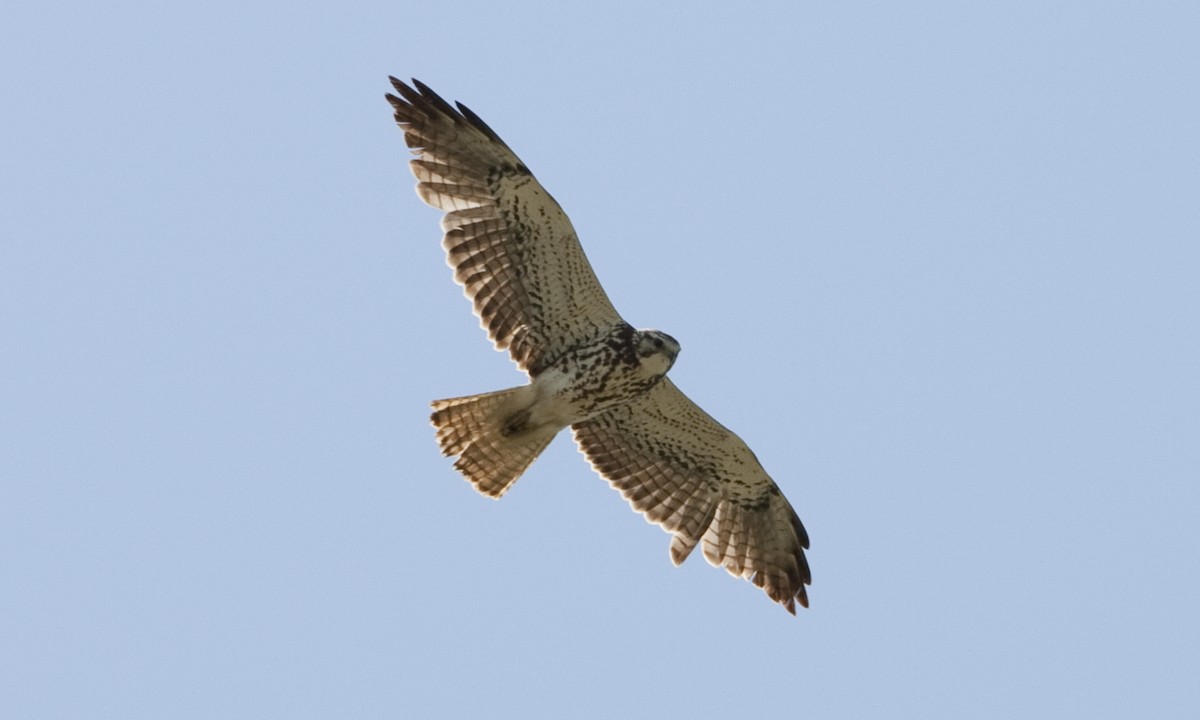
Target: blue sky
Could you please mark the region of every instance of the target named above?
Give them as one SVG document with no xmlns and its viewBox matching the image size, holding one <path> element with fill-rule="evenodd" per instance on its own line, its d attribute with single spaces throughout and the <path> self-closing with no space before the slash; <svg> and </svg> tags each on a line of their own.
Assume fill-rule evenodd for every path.
<svg viewBox="0 0 1200 720">
<path fill-rule="evenodd" d="M 1200 485 L 1200 11 L 1194 3 L 798 3 L 661 5 L 395 2 L 340 4 L 11 3 L 1 10 L 0 217 L 0 552 L 0 716 L 28 718 L 739 717 L 748 712 L 830 718 L 1195 717 L 1200 713 Z M 666 535 L 633 513 L 562 436 L 499 504 L 477 495 L 439 454 L 427 418 L 430 399 L 510 387 L 523 378 L 485 339 L 442 259 L 436 213 L 416 200 L 402 140 L 383 98 L 387 74 L 417 78 L 477 111 L 509 142 L 568 211 L 609 294 L 630 323 L 667 330 L 684 348 L 671 376 L 695 401 L 745 438 L 794 504 L 812 536 L 812 608 L 793 619 L 754 588 L 694 559 L 672 568 Z"/>
</svg>

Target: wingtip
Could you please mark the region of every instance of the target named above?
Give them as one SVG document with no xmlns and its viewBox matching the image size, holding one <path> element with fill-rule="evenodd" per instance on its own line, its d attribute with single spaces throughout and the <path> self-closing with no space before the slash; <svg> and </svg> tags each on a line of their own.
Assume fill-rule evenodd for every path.
<svg viewBox="0 0 1200 720">
<path fill-rule="evenodd" d="M 798 603 L 804 608 L 809 608 L 809 601 L 804 587 L 802 586 L 795 595 L 779 602 L 791 615 L 797 616 L 796 604 Z"/>
<path fill-rule="evenodd" d="M 407 96 L 408 94 L 413 92 L 412 88 L 402 80 L 390 74 L 388 77 L 390 83 L 395 90 L 402 95 Z"/>
<path fill-rule="evenodd" d="M 482 118 L 461 102 L 450 103 L 417 78 L 410 78 L 411 85 L 389 74 L 388 78 L 397 95 L 387 94 L 386 99 L 398 112 L 406 114 L 412 112 L 436 112 L 448 118 L 455 123 L 467 123 L 493 141 L 505 145 L 504 141 L 499 136 Z"/>
</svg>

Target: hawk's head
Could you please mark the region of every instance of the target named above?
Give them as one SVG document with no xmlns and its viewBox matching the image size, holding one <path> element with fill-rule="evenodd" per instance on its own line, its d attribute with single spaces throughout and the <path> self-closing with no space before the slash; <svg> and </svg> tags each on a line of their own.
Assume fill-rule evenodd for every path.
<svg viewBox="0 0 1200 720">
<path fill-rule="evenodd" d="M 678 342 L 671 336 L 656 330 L 638 330 L 635 344 L 637 355 L 644 370 L 654 376 L 660 377 L 666 374 L 673 364 L 680 350 Z"/>
</svg>

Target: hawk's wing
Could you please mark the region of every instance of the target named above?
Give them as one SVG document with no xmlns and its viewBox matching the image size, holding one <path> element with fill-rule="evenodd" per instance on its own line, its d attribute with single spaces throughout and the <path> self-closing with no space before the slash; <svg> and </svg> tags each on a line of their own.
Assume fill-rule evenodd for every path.
<svg viewBox="0 0 1200 720">
<path fill-rule="evenodd" d="M 447 212 L 442 222 L 448 261 L 498 350 L 508 349 L 516 364 L 535 375 L 563 351 L 591 338 L 622 320 L 596 278 L 567 216 L 521 161 L 481 119 L 463 105 L 452 106 L 419 81 L 414 80 L 415 89 L 391 77 L 397 95 L 387 95 L 408 145 L 418 157 L 410 162 L 420 196 L 427 204 Z"/>
<path fill-rule="evenodd" d="M 812 579 L 803 550 L 809 546 L 807 534 L 793 509 L 744 442 L 688 399 L 667 377 L 649 392 L 628 403 L 573 426 L 576 441 L 596 470 L 613 484 L 640 513 L 672 534 L 671 556 L 676 565 L 683 562 L 698 542 L 702 542 L 704 556 L 711 564 L 722 566 L 734 576 L 746 577 L 794 614 L 796 599 L 807 608 L 806 586 Z"/>
</svg>

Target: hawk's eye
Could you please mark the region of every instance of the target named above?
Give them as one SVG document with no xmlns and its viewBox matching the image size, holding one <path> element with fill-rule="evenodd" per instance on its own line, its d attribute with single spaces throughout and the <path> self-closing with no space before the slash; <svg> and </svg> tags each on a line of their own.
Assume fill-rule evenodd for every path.
<svg viewBox="0 0 1200 720">
<path fill-rule="evenodd" d="M 653 339 L 653 343 L 655 347 L 656 348 L 660 348 L 663 346 L 663 342 L 660 338 L 656 337 L 654 338 Z"/>
</svg>

